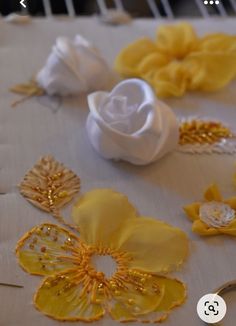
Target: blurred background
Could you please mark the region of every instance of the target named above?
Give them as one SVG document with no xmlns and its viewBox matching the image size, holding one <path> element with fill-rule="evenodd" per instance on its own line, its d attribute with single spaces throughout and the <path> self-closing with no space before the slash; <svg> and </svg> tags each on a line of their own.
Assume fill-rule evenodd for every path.
<svg viewBox="0 0 236 326">
<path fill-rule="evenodd" d="M 123 0 L 122 3 L 125 9 L 134 17 L 149 17 L 153 16 L 153 11 L 152 7 L 153 3 L 157 7 L 158 11 L 161 16 L 168 16 L 168 5 L 172 12 L 175 17 L 190 16 L 201 16 L 208 13 L 210 14 L 231 15 L 236 14 L 236 0 L 220 0 L 220 5 L 208 5 L 207 7 L 203 4 L 204 0 L 137 0 Z M 93 0 L 26 0 L 28 11 L 31 15 L 38 16 L 45 16 L 45 4 L 49 3 L 53 14 L 68 14 L 68 7 L 67 3 L 72 4 L 76 15 L 88 15 L 95 14 L 100 12 L 99 1 Z M 0 11 L 2 15 L 7 15 L 13 12 L 21 11 L 22 8 L 20 4 L 20 0 L 0 0 Z M 111 0 L 102 0 L 100 3 L 104 2 L 108 8 L 113 7 L 115 1 Z"/>
</svg>

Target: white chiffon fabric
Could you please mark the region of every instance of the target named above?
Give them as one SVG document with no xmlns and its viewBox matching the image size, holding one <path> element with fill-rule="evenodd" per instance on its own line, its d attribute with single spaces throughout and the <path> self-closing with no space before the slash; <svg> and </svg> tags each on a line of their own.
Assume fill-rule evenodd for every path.
<svg viewBox="0 0 236 326">
<path fill-rule="evenodd" d="M 44 89 L 48 95 L 58 95 L 62 96 L 75 95 L 84 92 L 89 92 L 107 88 L 114 77 L 112 72 L 106 62 L 95 47 L 88 41 L 80 35 L 76 35 L 73 41 L 65 37 L 61 37 L 57 38 L 56 43 L 53 47 L 45 65 L 37 75 L 36 79 L 40 87 Z"/>
<path fill-rule="evenodd" d="M 175 149 L 178 143 L 179 132 L 177 119 L 171 109 L 164 103 L 158 100 L 149 85 L 144 81 L 137 79 L 128 79 L 120 83 L 109 93 L 100 91 L 93 93 L 88 96 L 88 101 L 90 112 L 87 121 L 87 132 L 92 145 L 97 152 L 103 157 L 107 159 L 124 160 L 136 165 L 145 165 L 158 160 L 169 152 Z"/>
</svg>

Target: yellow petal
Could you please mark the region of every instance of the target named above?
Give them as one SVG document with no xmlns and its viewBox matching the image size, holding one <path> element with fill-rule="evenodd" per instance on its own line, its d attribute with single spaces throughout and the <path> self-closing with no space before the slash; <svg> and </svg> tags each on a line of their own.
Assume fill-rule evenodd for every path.
<svg viewBox="0 0 236 326">
<path fill-rule="evenodd" d="M 147 74 L 155 74 L 159 68 L 163 67 L 164 65 L 168 64 L 169 61 L 166 56 L 161 53 L 156 52 L 154 53 L 148 54 L 147 56 L 143 58 L 138 67 L 140 76 L 143 76 Z"/>
<path fill-rule="evenodd" d="M 216 53 L 220 53 L 224 54 L 226 52 L 235 52 L 236 50 L 236 37 L 234 36 L 221 33 L 216 33 L 214 34 L 210 34 L 203 37 L 199 42 L 198 51 L 212 52 Z"/>
<path fill-rule="evenodd" d="M 106 247 L 112 247 L 113 243 L 112 239 L 114 235 L 121 226 L 126 220 L 132 220 L 137 217 L 135 208 L 130 204 L 127 197 L 122 194 L 109 189 L 98 189 L 91 191 L 81 197 L 74 207 L 72 213 L 73 218 L 77 225 L 79 226 L 81 238 L 88 244 L 97 245 L 102 245 Z"/>
<path fill-rule="evenodd" d="M 163 25 L 158 29 L 157 34 L 157 43 L 156 41 L 157 49 L 173 58 L 181 59 L 187 55 L 188 53 L 196 48 L 198 40 L 195 32 L 193 28 L 190 24 L 186 23 L 182 23 L 174 25 Z"/>
<path fill-rule="evenodd" d="M 136 42 L 132 43 L 126 47 L 120 52 L 115 61 L 115 69 L 122 75 L 126 77 L 138 77 L 139 73 L 138 66 L 146 56 L 156 52 L 157 50 L 155 45 L 153 41 L 152 41 L 147 38 L 142 38 L 144 39 L 137 40 Z"/>
<path fill-rule="evenodd" d="M 55 319 L 67 321 L 79 321 L 90 322 L 98 320 L 103 316 L 105 312 L 101 304 L 92 302 L 90 297 L 86 290 L 85 292 L 83 281 L 79 274 L 78 270 L 73 269 L 68 271 L 57 274 L 53 276 L 50 276 L 45 279 L 35 295 L 34 301 L 36 308 L 45 314 Z"/>
<path fill-rule="evenodd" d="M 194 64 L 198 66 L 198 71 L 192 75 L 189 88 L 193 90 L 197 89 L 203 91 L 215 91 L 227 85 L 230 81 L 234 79 L 236 75 L 236 53 L 218 53 L 199 52 L 197 53 L 192 53 L 190 58 Z"/>
<path fill-rule="evenodd" d="M 232 209 L 236 210 L 236 197 L 232 197 L 226 200 L 224 200 L 224 203 L 228 204 Z"/>
<path fill-rule="evenodd" d="M 200 220 L 195 220 L 192 226 L 192 231 L 200 235 L 205 235 L 203 236 L 212 235 L 216 235 L 221 233 L 220 230 L 220 228 L 214 228 L 210 227 L 206 224 Z"/>
<path fill-rule="evenodd" d="M 158 283 L 158 281 L 155 276 L 150 275 L 137 272 L 138 271 L 131 270 L 128 275 L 125 275 L 124 278 L 120 278 L 123 284 L 123 288 L 113 291 L 112 296 L 113 298 L 109 304 L 109 311 L 112 317 L 116 320 L 121 322 L 138 320 L 140 316 L 146 315 L 154 311 L 158 306 L 163 298 L 164 294 L 164 285 Z"/>
<path fill-rule="evenodd" d="M 185 64 L 173 61 L 167 65 L 163 68 L 159 69 L 152 77 L 153 78 L 148 80 L 155 90 L 158 96 L 163 97 L 174 96 L 178 96 L 176 97 L 182 96 L 185 92 L 187 88 L 189 82 L 190 76 L 190 69 L 186 69 Z"/>
<path fill-rule="evenodd" d="M 132 259 L 129 263 L 129 267 L 135 269 L 143 270 L 154 273 L 162 273 L 172 271 L 178 268 L 182 264 L 188 253 L 188 240 L 186 234 L 182 231 L 163 222 L 149 218 L 142 217 L 140 218 L 129 220 L 124 224 L 120 232 L 114 240 L 116 243 L 117 248 L 130 254 Z"/>
<path fill-rule="evenodd" d="M 188 205 L 184 207 L 184 210 L 187 215 L 189 218 L 189 219 L 193 221 L 199 219 L 199 209 L 201 204 L 199 203 L 195 203 Z"/>
<path fill-rule="evenodd" d="M 75 266 L 73 263 L 72 253 L 76 248 L 80 249 L 80 244 L 79 240 L 76 236 L 64 229 L 54 224 L 43 224 L 34 228 L 24 235 L 19 241 L 17 245 L 16 251 L 21 267 L 29 273 L 39 275 L 49 275 L 59 271 L 67 269 Z"/>
<path fill-rule="evenodd" d="M 157 308 L 156 311 L 164 312 L 168 312 L 175 307 L 179 306 L 180 305 L 185 301 L 186 297 L 186 287 L 181 281 L 174 279 L 163 277 L 157 276 L 156 278 L 159 285 L 164 286 L 164 295 L 160 304 Z"/>
<path fill-rule="evenodd" d="M 220 232 L 223 234 L 232 235 L 232 236 L 236 236 L 236 219 L 234 219 L 228 226 L 220 228 Z"/>
<path fill-rule="evenodd" d="M 208 187 L 204 194 L 204 198 L 208 201 L 222 201 L 222 197 L 218 187 L 216 184 L 211 185 L 209 188 Z"/>
<path fill-rule="evenodd" d="M 209 236 L 223 234 L 234 236 L 236 236 L 236 221 L 235 219 L 228 225 L 223 227 L 215 228 L 211 227 L 207 225 L 202 221 L 200 220 L 194 221 L 193 225 L 192 226 L 192 231 L 200 235 L 207 236 Z"/>
</svg>

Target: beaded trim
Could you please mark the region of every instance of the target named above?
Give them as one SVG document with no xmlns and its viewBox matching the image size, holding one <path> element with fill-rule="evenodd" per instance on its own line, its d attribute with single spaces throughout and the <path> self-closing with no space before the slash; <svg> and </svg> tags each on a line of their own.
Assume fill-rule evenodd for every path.
<svg viewBox="0 0 236 326">
<path fill-rule="evenodd" d="M 191 154 L 196 153 L 200 154 L 203 153 L 224 153 L 231 154 L 236 153 L 236 134 L 227 126 L 222 123 L 222 122 L 205 119 L 195 117 L 186 118 L 180 119 L 179 136 L 179 142 L 178 151 Z"/>
</svg>

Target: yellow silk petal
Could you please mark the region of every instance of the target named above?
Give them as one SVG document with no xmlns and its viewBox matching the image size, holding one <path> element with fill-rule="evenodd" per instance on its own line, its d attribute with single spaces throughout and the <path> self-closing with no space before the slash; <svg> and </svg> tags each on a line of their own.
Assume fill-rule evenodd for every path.
<svg viewBox="0 0 236 326">
<path fill-rule="evenodd" d="M 220 228 L 214 228 L 210 227 L 202 221 L 200 220 L 195 220 L 192 226 L 192 231 L 200 235 L 216 235 L 221 233 L 220 230 Z"/>
<path fill-rule="evenodd" d="M 228 226 L 220 228 L 220 232 L 224 234 L 235 236 L 236 236 L 236 219 L 234 219 Z"/>
<path fill-rule="evenodd" d="M 236 197 L 231 197 L 231 198 L 224 200 L 224 203 L 228 204 L 232 209 L 236 210 Z"/>
<path fill-rule="evenodd" d="M 230 81 L 234 79 L 236 75 L 236 53 L 216 53 L 201 52 L 197 53 L 191 53 L 191 60 L 198 65 L 198 72 L 192 75 L 189 87 L 190 89 L 195 90 L 195 89 L 205 91 L 214 91 L 219 89 L 227 85 Z"/>
<path fill-rule="evenodd" d="M 126 77 L 133 77 L 137 76 L 137 78 L 139 73 L 138 71 L 138 67 L 139 65 L 146 56 L 156 52 L 157 51 L 156 46 L 153 41 L 147 38 L 143 38 L 132 43 L 126 47 L 120 52 L 115 61 L 115 69 L 122 75 Z"/>
<path fill-rule="evenodd" d="M 93 245 L 101 245 L 107 247 L 112 247 L 113 243 L 112 239 L 114 235 L 121 226 L 126 220 L 133 220 L 137 217 L 135 208 L 130 204 L 126 196 L 110 189 L 97 189 L 87 193 L 78 200 L 73 209 L 72 214 L 75 223 L 79 226 L 81 238 L 88 244 Z"/>
<path fill-rule="evenodd" d="M 23 236 L 19 241 L 16 248 L 16 253 L 18 257 L 20 266 L 29 273 L 39 275 L 49 275 L 59 271 L 73 267 L 72 251 L 76 248 L 80 249 L 80 242 L 78 238 L 67 230 L 56 225 L 47 223 L 35 227 Z M 78 260 L 79 258 L 79 252 L 78 254 Z"/>
<path fill-rule="evenodd" d="M 160 53 L 156 52 L 154 53 L 148 54 L 140 63 L 138 67 L 138 70 L 139 72 L 142 76 L 149 73 L 156 73 L 157 70 L 168 63 L 169 61 L 166 57 L 166 56 Z"/>
<path fill-rule="evenodd" d="M 199 51 L 211 52 L 224 54 L 226 52 L 236 53 L 236 37 L 234 36 L 221 33 L 216 33 L 214 34 L 210 34 L 205 36 L 199 41 L 198 50 Z"/>
<path fill-rule="evenodd" d="M 176 61 L 172 61 L 167 65 L 157 71 L 153 78 L 148 80 L 155 90 L 157 94 L 162 97 L 175 96 L 182 96 L 185 92 L 188 86 L 189 81 L 191 77 L 191 70 L 183 62 L 181 63 Z"/>
<path fill-rule="evenodd" d="M 216 184 L 214 184 L 207 188 L 207 189 L 204 194 L 204 198 L 208 201 L 222 201 L 222 197 L 218 187 Z"/>
<path fill-rule="evenodd" d="M 130 254 L 132 259 L 129 263 L 130 268 L 142 270 L 154 273 L 162 273 L 172 271 L 178 268 L 182 264 L 188 253 L 188 240 L 186 234 L 182 231 L 163 222 L 149 218 L 144 217 L 130 220 L 125 223 L 114 241 L 116 244 L 117 248 Z"/>
<path fill-rule="evenodd" d="M 163 312 L 168 312 L 175 307 L 179 306 L 180 305 L 185 301 L 186 297 L 186 286 L 180 281 L 176 279 L 167 278 L 167 277 L 156 276 L 157 281 L 159 285 L 164 286 L 164 295 L 162 299 L 160 304 L 157 308 L 156 311 Z"/>
<path fill-rule="evenodd" d="M 47 277 L 39 288 L 34 299 L 35 306 L 43 313 L 55 319 L 66 321 L 79 321 L 90 322 L 98 320 L 103 316 L 105 312 L 103 308 L 100 304 L 91 301 L 90 295 L 85 291 L 83 289 L 84 285 L 81 278 L 80 280 L 78 269 L 73 269 L 55 275 Z"/>
<path fill-rule="evenodd" d="M 195 203 L 188 205 L 184 207 L 184 210 L 190 220 L 193 221 L 199 219 L 199 209 L 201 205 L 200 203 Z"/>
<path fill-rule="evenodd" d="M 226 227 L 214 228 L 207 225 L 203 222 L 200 220 L 196 221 L 195 221 L 192 226 L 192 231 L 200 235 L 208 236 L 213 235 L 224 234 L 229 235 L 236 236 L 236 220 L 234 220 L 227 226 Z"/>
<path fill-rule="evenodd" d="M 195 32 L 193 28 L 190 24 L 186 23 L 182 23 L 174 25 L 164 25 L 160 26 L 157 32 L 157 43 L 156 41 L 157 49 L 173 58 L 180 59 L 186 56 L 186 55 L 197 47 L 197 42 L 198 40 Z"/>
<path fill-rule="evenodd" d="M 130 274 L 125 277 L 121 280 L 124 287 L 117 291 L 113 291 L 112 296 L 113 298 L 109 304 L 109 311 L 111 315 L 115 320 L 123 322 L 126 321 L 138 320 L 138 317 L 141 316 L 146 315 L 154 311 L 158 306 L 162 300 L 164 295 L 164 285 L 158 283 L 158 281 L 155 276 L 148 275 L 146 273 L 144 278 L 142 273 L 131 271 L 131 273 L 138 273 L 136 274 Z M 141 289 L 139 288 L 141 283 Z"/>
</svg>

